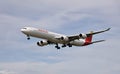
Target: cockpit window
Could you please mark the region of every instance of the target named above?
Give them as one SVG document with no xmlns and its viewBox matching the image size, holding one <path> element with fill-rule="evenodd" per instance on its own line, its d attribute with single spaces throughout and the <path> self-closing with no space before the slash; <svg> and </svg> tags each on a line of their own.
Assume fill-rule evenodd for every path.
<svg viewBox="0 0 120 74">
<path fill-rule="evenodd" d="M 26 29 L 28 28 L 24 28 L 22 29 Z"/>
</svg>

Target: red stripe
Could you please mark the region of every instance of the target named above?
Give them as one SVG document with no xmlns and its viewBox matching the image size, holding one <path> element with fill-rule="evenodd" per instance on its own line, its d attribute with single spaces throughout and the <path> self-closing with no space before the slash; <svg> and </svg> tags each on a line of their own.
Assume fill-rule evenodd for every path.
<svg viewBox="0 0 120 74">
<path fill-rule="evenodd" d="M 85 42 L 83 46 L 86 45 L 92 44 L 91 43 L 92 39 L 92 35 L 88 37 L 85 39 Z"/>
</svg>

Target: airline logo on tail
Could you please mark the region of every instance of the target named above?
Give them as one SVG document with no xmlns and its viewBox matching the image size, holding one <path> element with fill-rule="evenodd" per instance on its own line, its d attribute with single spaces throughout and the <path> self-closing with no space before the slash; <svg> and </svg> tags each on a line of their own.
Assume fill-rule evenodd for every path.
<svg viewBox="0 0 120 74">
<path fill-rule="evenodd" d="M 85 38 L 85 42 L 83 46 L 86 45 L 87 45 L 91 44 L 92 38 L 94 36 L 90 35 L 89 37 Z"/>
</svg>

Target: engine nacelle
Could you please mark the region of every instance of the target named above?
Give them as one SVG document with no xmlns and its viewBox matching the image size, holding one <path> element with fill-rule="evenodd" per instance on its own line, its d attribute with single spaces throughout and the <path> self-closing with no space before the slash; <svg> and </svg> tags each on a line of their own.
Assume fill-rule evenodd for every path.
<svg viewBox="0 0 120 74">
<path fill-rule="evenodd" d="M 38 46 L 43 46 L 48 45 L 48 41 L 43 40 L 38 42 L 37 43 Z"/>
<path fill-rule="evenodd" d="M 63 41 L 69 41 L 69 38 L 66 36 L 62 36 L 61 39 Z"/>
<path fill-rule="evenodd" d="M 87 36 L 86 34 L 79 34 L 79 37 L 84 39 L 88 37 Z"/>
</svg>

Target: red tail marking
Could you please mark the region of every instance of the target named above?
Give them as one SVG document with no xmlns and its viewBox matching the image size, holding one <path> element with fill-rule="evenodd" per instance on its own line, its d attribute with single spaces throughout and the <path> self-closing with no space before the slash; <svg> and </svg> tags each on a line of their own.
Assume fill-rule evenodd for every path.
<svg viewBox="0 0 120 74">
<path fill-rule="evenodd" d="M 85 41 L 84 45 L 88 45 L 91 44 L 92 39 L 92 35 L 90 36 L 85 39 Z"/>
</svg>

